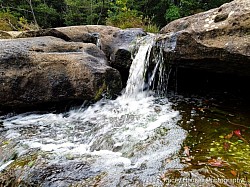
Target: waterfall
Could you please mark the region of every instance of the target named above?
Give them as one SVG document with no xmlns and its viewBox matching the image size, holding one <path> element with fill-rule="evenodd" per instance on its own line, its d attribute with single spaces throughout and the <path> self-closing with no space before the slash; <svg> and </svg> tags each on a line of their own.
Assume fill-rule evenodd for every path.
<svg viewBox="0 0 250 187">
<path fill-rule="evenodd" d="M 105 186 L 117 186 L 120 182 L 122 174 L 126 173 L 129 169 L 136 169 L 136 173 L 127 173 L 127 176 L 135 176 L 146 182 L 150 178 L 160 184 L 158 178 L 159 174 L 170 168 L 182 168 L 177 155 L 186 136 L 186 131 L 176 124 L 180 118 L 179 112 L 172 109 L 172 104 L 166 98 L 162 98 L 152 94 L 149 88 L 162 87 L 165 70 L 163 55 L 158 53 L 154 59 L 155 67 L 149 72 L 148 70 L 152 56 L 152 48 L 155 43 L 155 36 L 147 36 L 139 40 L 139 47 L 131 66 L 129 78 L 124 93 L 115 100 L 110 100 L 104 99 L 91 106 L 73 109 L 66 113 L 56 114 L 51 113 L 47 114 L 22 114 L 2 120 L 5 131 L 1 134 L 5 139 L 16 142 L 16 149 L 19 155 L 24 154 L 34 148 L 55 155 L 47 162 L 60 162 L 63 156 L 65 163 L 68 155 L 75 160 L 80 159 L 90 163 L 92 170 L 106 171 L 109 184 Z M 167 158 L 171 158 L 170 162 L 164 163 Z"/>
<path fill-rule="evenodd" d="M 154 44 L 155 40 L 154 41 L 154 36 L 146 36 L 148 37 L 141 38 L 138 42 L 140 46 L 139 47 L 137 54 L 134 59 L 132 64 L 130 68 L 130 72 L 125 91 L 125 95 L 128 97 L 134 97 L 138 94 L 142 92 L 143 92 L 145 85 L 145 76 L 146 68 L 148 67 L 151 50 Z"/>
</svg>

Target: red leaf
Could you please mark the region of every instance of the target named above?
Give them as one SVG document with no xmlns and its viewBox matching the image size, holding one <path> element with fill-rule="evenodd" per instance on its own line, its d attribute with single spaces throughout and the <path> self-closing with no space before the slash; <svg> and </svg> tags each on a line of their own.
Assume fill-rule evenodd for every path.
<svg viewBox="0 0 250 187">
<path fill-rule="evenodd" d="M 240 138 L 242 138 L 241 133 L 239 129 L 233 131 L 236 136 Z"/>
<path fill-rule="evenodd" d="M 220 167 L 222 167 L 226 165 L 224 161 L 223 160 L 218 158 L 219 159 L 214 159 L 208 160 L 208 164 L 211 166 Z"/>
<path fill-rule="evenodd" d="M 240 139 L 243 140 L 247 145 L 248 143 L 248 141 L 241 136 L 241 133 L 239 129 L 237 130 L 235 130 L 233 131 L 236 136 Z"/>
</svg>

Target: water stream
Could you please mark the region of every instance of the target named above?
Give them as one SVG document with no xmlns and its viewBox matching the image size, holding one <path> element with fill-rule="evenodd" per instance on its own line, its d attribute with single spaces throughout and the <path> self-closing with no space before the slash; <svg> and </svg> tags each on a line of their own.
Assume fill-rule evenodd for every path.
<svg viewBox="0 0 250 187">
<path fill-rule="evenodd" d="M 192 92 L 189 84 L 178 79 L 178 87 L 183 89 L 186 96 L 168 93 L 168 98 L 166 96 L 171 70 L 163 56 L 162 48 L 174 51 L 176 43 L 176 38 L 174 33 L 165 42 L 154 44 L 157 40 L 154 35 L 149 35 L 139 39 L 136 44 L 136 52 L 130 69 L 130 73 L 127 85 L 122 94 L 116 100 L 103 99 L 90 106 L 82 106 L 63 113 L 47 113 L 35 112 L 16 115 L 10 114 L 0 117 L 0 186 L 23 186 L 64 187 L 99 186 L 103 187 L 122 186 L 134 187 L 149 186 L 209 186 L 228 186 L 233 187 L 250 186 L 250 144 L 250 127 L 249 92 L 242 91 L 246 96 L 235 94 L 240 90 L 230 82 L 229 90 L 225 87 L 214 84 L 215 88 L 209 87 L 203 96 Z M 195 77 L 202 81 L 203 75 L 196 72 Z M 197 84 L 192 84 L 196 91 L 200 91 Z M 243 137 L 238 137 L 234 132 L 240 132 Z M 181 78 L 188 79 L 191 75 L 186 76 L 182 74 Z M 221 79 L 215 77 L 216 83 Z M 194 83 L 192 77 L 188 82 Z M 240 81 L 236 80 L 237 86 Z"/>
<path fill-rule="evenodd" d="M 56 114 L 52 113 L 45 114 L 33 113 L 27 113 L 9 117 L 2 117 L 3 124 L 0 130 L 2 141 L 15 142 L 15 150 L 18 158 L 31 150 L 39 150 L 48 154 L 46 162 L 48 163 L 59 164 L 63 162 L 76 161 L 87 162 L 90 166 L 89 173 L 105 173 L 104 181 L 101 186 L 132 186 L 137 180 L 144 185 L 151 184 L 161 186 L 161 182 L 158 177 L 168 169 L 181 169 L 183 167 L 178 156 L 183 142 L 187 136 L 187 132 L 176 123 L 182 118 L 178 111 L 174 110 L 170 101 L 166 98 L 162 98 L 151 91 L 147 89 L 150 82 L 155 81 L 154 77 L 158 71 L 162 71 L 160 61 L 155 62 L 156 66 L 150 76 L 145 79 L 145 73 L 148 67 L 150 53 L 155 40 L 153 36 L 146 36 L 146 38 L 141 39 L 137 54 L 136 54 L 130 70 L 130 76 L 123 94 L 115 100 L 103 99 L 91 106 L 87 107 L 83 106 L 65 113 Z M 0 161 L 1 170 L 11 164 L 13 160 Z M 50 181 L 42 185 L 56 186 L 56 182 Z"/>
</svg>

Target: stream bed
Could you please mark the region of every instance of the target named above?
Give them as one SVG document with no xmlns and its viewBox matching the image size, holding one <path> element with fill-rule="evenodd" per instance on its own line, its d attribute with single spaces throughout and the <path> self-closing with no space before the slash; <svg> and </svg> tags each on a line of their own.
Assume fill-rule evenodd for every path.
<svg viewBox="0 0 250 187">
<path fill-rule="evenodd" d="M 102 100 L 90 107 L 81 107 L 65 113 L 53 114 L 26 113 L 15 116 L 2 117 L 0 156 L 2 161 L 0 179 L 2 186 L 8 186 L 7 181 L 12 185 L 41 186 L 178 186 L 248 186 L 250 174 L 250 148 L 249 144 L 250 138 L 250 112 L 246 105 L 231 103 L 227 105 L 218 100 L 199 97 L 185 97 L 176 95 L 169 98 L 170 103 L 167 99 L 141 96 L 141 98 L 133 99 Z M 240 131 L 241 137 L 236 135 Z"/>
<path fill-rule="evenodd" d="M 208 96 L 182 94 L 168 94 L 164 96 L 147 88 L 163 88 L 163 93 L 167 92 L 168 85 L 169 71 L 165 64 L 161 51 L 156 55 L 155 66 L 151 68 L 152 72 L 148 72 L 151 50 L 155 40 L 154 36 L 146 36 L 141 42 L 130 69 L 130 75 L 124 92 L 114 100 L 103 99 L 90 106 L 83 105 L 62 113 L 51 113 L 35 111 L 21 114 L 10 113 L 0 117 L 0 186 L 7 187 L 11 186 L 70 187 L 94 186 L 107 187 L 119 186 L 123 187 L 166 186 L 216 186 L 220 187 L 227 186 L 249 186 L 250 170 L 250 115 L 248 94 L 246 94 L 247 101 L 239 95 L 235 99 L 224 91 L 219 94 L 220 98 Z M 145 82 L 145 74 L 151 76 Z M 177 84 L 182 88 L 181 81 Z M 194 85 L 192 80 L 188 82 L 193 84 L 185 85 Z M 182 74 L 183 78 L 189 77 Z M 230 87 L 233 88 L 230 81 Z"/>
</svg>

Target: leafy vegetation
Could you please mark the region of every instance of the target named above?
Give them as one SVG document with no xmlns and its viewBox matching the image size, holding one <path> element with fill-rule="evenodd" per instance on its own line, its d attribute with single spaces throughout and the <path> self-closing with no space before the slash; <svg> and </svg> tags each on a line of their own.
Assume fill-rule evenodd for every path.
<svg viewBox="0 0 250 187">
<path fill-rule="evenodd" d="M 170 0 L 141 0 L 139 1 L 133 0 L 56 0 L 0 0 L 0 30 L 28 30 L 32 29 L 53 27 L 73 25 L 100 24 L 104 24 L 111 25 L 123 28 L 136 27 L 142 27 L 151 32 L 157 32 L 159 28 L 165 25 L 169 22 L 179 18 L 220 6 L 222 4 L 231 1 L 231 0 Z"/>
</svg>

